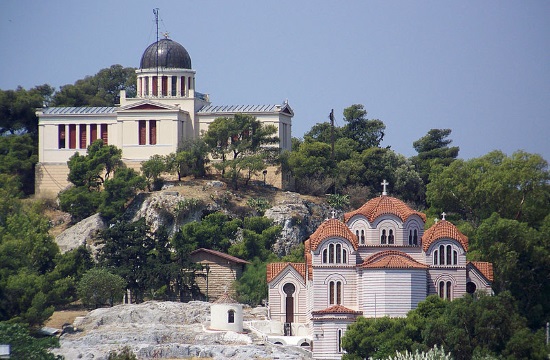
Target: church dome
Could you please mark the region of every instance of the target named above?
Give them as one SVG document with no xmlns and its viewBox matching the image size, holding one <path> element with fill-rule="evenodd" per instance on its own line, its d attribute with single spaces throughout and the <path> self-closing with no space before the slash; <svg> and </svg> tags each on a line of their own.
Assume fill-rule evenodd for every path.
<svg viewBox="0 0 550 360">
<path fill-rule="evenodd" d="M 415 215 L 419 216 L 425 222 L 426 218 L 425 214 L 415 211 L 402 201 L 396 198 L 389 196 L 383 195 L 381 196 L 370 200 L 357 210 L 344 214 L 344 221 L 346 222 L 356 215 L 363 215 L 372 223 L 377 217 L 387 214 L 391 214 L 396 216 L 405 222 L 410 216 Z"/>
<path fill-rule="evenodd" d="M 469 250 L 468 249 L 468 237 L 461 233 L 459 229 L 453 224 L 445 220 L 441 220 L 426 230 L 422 238 L 423 251 L 427 252 L 431 244 L 440 239 L 444 239 L 444 238 L 456 240 L 461 244 L 465 251 Z"/>
<path fill-rule="evenodd" d="M 170 39 L 165 38 L 148 46 L 142 56 L 140 63 L 140 69 L 157 68 L 157 53 L 158 55 L 158 66 L 162 68 L 170 68 L 191 69 L 191 59 L 189 54 L 185 48 L 180 44 Z"/>
</svg>

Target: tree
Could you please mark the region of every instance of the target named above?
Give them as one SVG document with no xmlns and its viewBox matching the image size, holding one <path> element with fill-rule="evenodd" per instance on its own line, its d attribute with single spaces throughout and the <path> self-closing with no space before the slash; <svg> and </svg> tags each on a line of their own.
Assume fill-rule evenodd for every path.
<svg viewBox="0 0 550 360">
<path fill-rule="evenodd" d="M 235 283 L 235 289 L 239 302 L 255 306 L 262 304 L 262 301 L 267 298 L 266 264 L 266 262 L 262 261 L 258 258 L 254 258 L 250 263 L 246 265 L 245 269 L 242 275 Z"/>
<path fill-rule="evenodd" d="M 367 112 L 364 110 L 364 106 L 359 104 L 354 104 L 344 110 L 344 119 L 347 123 L 343 129 L 343 135 L 357 142 L 359 145 L 358 152 L 373 147 L 379 147 L 383 139 L 384 135 L 385 125 L 381 120 L 375 119 L 370 120 L 366 119 Z"/>
<path fill-rule="evenodd" d="M 129 97 L 136 95 L 136 76 L 134 68 L 125 68 L 118 64 L 113 65 L 109 68 L 101 69 L 95 76 L 88 76 L 83 79 L 76 81 L 74 85 L 65 85 L 61 87 L 59 92 L 55 93 L 52 99 L 53 106 L 114 106 L 121 100 L 118 98 L 120 90 L 126 90 Z"/>
<path fill-rule="evenodd" d="M 13 180 L 16 181 L 18 189 L 17 192 L 21 191 L 26 195 L 34 194 L 34 173 L 35 165 L 38 160 L 36 141 L 29 134 L 15 135 L 10 135 L 0 136 L 0 173 L 14 178 Z"/>
<path fill-rule="evenodd" d="M 311 142 L 316 141 L 322 142 L 328 144 L 332 144 L 333 140 L 335 142 L 343 137 L 343 128 L 336 126 L 333 127 L 329 122 L 322 122 L 314 125 L 309 131 L 304 134 L 304 139 Z"/>
<path fill-rule="evenodd" d="M 413 148 L 417 151 L 418 155 L 411 158 L 412 161 L 425 184 L 429 184 L 429 176 L 432 168 L 436 165 L 448 166 L 457 158 L 459 151 L 459 147 L 448 147 L 453 142 L 448 138 L 452 131 L 451 129 L 431 129 L 425 136 L 413 142 Z"/>
<path fill-rule="evenodd" d="M 550 173 L 548 169 L 548 163 L 539 154 L 531 154 L 521 151 L 516 152 L 510 157 L 499 151 L 494 151 L 481 157 L 468 160 L 455 160 L 447 167 L 438 167 L 431 175 L 431 180 L 427 187 L 427 200 L 431 207 L 437 212 L 445 211 L 449 213 L 453 212 L 477 226 L 484 219 L 490 217 L 493 212 L 498 213 L 501 217 L 526 222 L 535 227 L 539 226 L 542 221 L 550 211 Z"/>
<path fill-rule="evenodd" d="M 49 352 L 50 348 L 59 347 L 59 339 L 56 337 L 36 338 L 31 335 L 28 328 L 26 326 L 19 324 L 12 324 L 5 322 L 0 322 L 0 344 L 10 344 L 10 358 L 15 359 L 44 360 L 61 360 L 64 358 L 59 355 L 55 355 Z"/>
<path fill-rule="evenodd" d="M 101 216 L 109 220 L 117 219 L 118 217 L 122 216 L 127 208 L 130 201 L 140 190 L 144 190 L 146 186 L 146 182 L 145 178 L 137 173 L 133 169 L 125 168 L 121 168 L 117 170 L 112 178 L 105 181 L 104 186 L 104 190 L 101 195 L 101 204 L 99 209 Z"/>
<path fill-rule="evenodd" d="M 296 180 L 296 187 L 299 192 L 314 194 L 325 194 L 330 186 L 333 184 L 333 176 L 336 163 L 331 156 L 331 145 L 320 142 L 314 142 L 306 140 L 301 144 L 299 148 L 291 152 L 287 160 L 288 166 Z"/>
<path fill-rule="evenodd" d="M 157 154 L 150 157 L 149 160 L 142 162 L 141 167 L 141 171 L 144 177 L 146 178 L 149 191 L 151 191 L 151 185 L 153 184 L 153 190 L 159 190 L 162 185 L 162 180 L 160 176 L 166 169 L 165 160 L 163 156 Z"/>
<path fill-rule="evenodd" d="M 269 147 L 269 145 L 278 143 L 278 137 L 274 136 L 277 130 L 275 126 L 271 125 L 264 125 L 253 116 L 240 114 L 236 114 L 233 118 L 221 117 L 215 119 L 210 125 L 208 130 L 204 136 L 204 141 L 208 146 L 213 157 L 222 160 L 213 166 L 221 171 L 222 175 L 227 176 L 230 178 L 234 188 L 238 189 L 238 182 L 241 171 L 249 165 L 243 166 L 243 159 L 253 155 L 266 154 L 279 148 Z M 263 159 L 267 160 L 269 156 L 265 156 Z"/>
<path fill-rule="evenodd" d="M 96 269 L 91 269 L 84 274 L 78 284 L 78 296 L 85 306 L 96 308 L 103 306 L 105 304 L 112 306 L 116 300 L 121 300 L 124 294 L 126 286 L 125 280 L 121 277 L 111 273 L 105 269 L 95 268 Z"/>
<path fill-rule="evenodd" d="M 133 298 L 140 302 L 143 300 L 144 294 L 148 288 L 149 270 L 149 256 L 155 247 L 155 241 L 144 218 L 134 222 L 117 222 L 110 227 L 102 231 L 100 235 L 103 246 L 99 251 L 99 264 L 111 272 L 122 277 L 127 282 L 127 287 L 131 292 Z"/>
<path fill-rule="evenodd" d="M 19 87 L 15 90 L 0 90 L 0 136 L 8 134 L 22 134 L 27 133 L 36 141 L 38 133 L 38 119 L 35 114 L 36 108 L 40 108 L 47 104 L 54 90 L 51 86 L 44 84 L 28 90 Z"/>
</svg>

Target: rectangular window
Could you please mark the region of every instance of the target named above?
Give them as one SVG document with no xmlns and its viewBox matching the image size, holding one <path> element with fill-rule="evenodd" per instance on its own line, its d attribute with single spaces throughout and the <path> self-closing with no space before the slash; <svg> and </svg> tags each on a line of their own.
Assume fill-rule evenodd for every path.
<svg viewBox="0 0 550 360">
<path fill-rule="evenodd" d="M 153 76 L 152 79 L 152 90 L 153 96 L 158 96 L 158 80 L 157 76 Z"/>
<path fill-rule="evenodd" d="M 138 137 L 139 137 L 138 141 L 139 145 L 146 145 L 146 121 L 144 120 L 139 120 L 138 123 Z"/>
<path fill-rule="evenodd" d="M 69 124 L 69 148 L 71 149 L 75 149 L 76 147 L 76 126 L 75 124 L 71 124 L 70 126 Z"/>
<path fill-rule="evenodd" d="M 92 143 L 96 140 L 98 139 L 97 126 L 96 124 L 91 124 L 90 127 L 90 142 Z"/>
<path fill-rule="evenodd" d="M 86 148 L 87 138 L 87 125 L 82 125 L 81 123 L 80 128 L 80 144 L 79 148 L 84 149 Z"/>
<path fill-rule="evenodd" d="M 171 96 L 176 96 L 177 88 L 177 76 L 172 76 L 171 79 Z"/>
<path fill-rule="evenodd" d="M 144 89 L 145 89 L 144 92 L 144 96 L 149 96 L 149 77 L 147 76 L 145 77 L 144 78 L 144 86 L 145 84 Z"/>
<path fill-rule="evenodd" d="M 191 84 L 192 86 L 191 79 L 192 81 L 191 77 L 188 77 L 188 90 L 191 90 L 192 88 L 192 87 Z"/>
<path fill-rule="evenodd" d="M 64 149 L 66 146 L 66 142 L 65 125 L 58 125 L 58 148 L 60 149 Z"/>
<path fill-rule="evenodd" d="M 156 145 L 157 141 L 157 126 L 156 128 L 157 121 L 155 120 L 150 120 L 149 123 L 149 144 L 152 145 Z"/>
<path fill-rule="evenodd" d="M 181 94 L 181 96 L 184 97 L 186 96 L 185 78 L 183 75 L 180 79 L 180 84 L 181 90 L 180 88 Z"/>
<path fill-rule="evenodd" d="M 167 96 L 168 78 L 167 76 L 162 76 L 162 96 Z"/>
<path fill-rule="evenodd" d="M 104 145 L 108 145 L 108 128 L 107 124 L 101 124 L 101 138 L 103 141 Z"/>
</svg>

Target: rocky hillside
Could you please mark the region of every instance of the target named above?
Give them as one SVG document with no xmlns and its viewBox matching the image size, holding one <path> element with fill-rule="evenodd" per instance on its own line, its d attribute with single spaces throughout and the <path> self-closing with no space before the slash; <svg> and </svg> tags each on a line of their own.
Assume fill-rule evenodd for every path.
<svg viewBox="0 0 550 360">
<path fill-rule="evenodd" d="M 62 355 L 67 359 L 86 359 L 107 360 L 110 351 L 120 351 L 126 346 L 141 359 L 186 359 L 193 358 L 246 360 L 253 359 L 311 359 L 310 353 L 297 347 L 287 347 L 271 344 L 249 329 L 247 325 L 250 320 L 265 320 L 265 308 L 245 309 L 245 324 L 243 333 L 209 330 L 210 314 L 210 303 L 194 301 L 189 303 L 149 301 L 141 304 L 121 305 L 110 308 L 102 308 L 94 310 L 84 317 L 77 318 L 72 326 L 66 327 L 60 339 L 60 348 L 53 351 L 57 354 Z"/>
<path fill-rule="evenodd" d="M 187 180 L 166 185 L 161 191 L 138 194 L 124 216 L 129 222 L 144 217 L 153 230 L 164 224 L 172 234 L 180 227 L 189 221 L 200 220 L 203 216 L 216 211 L 222 211 L 232 216 L 239 217 L 258 215 L 260 210 L 255 204 L 261 203 L 265 209 L 265 215 L 283 228 L 280 237 L 273 247 L 273 251 L 280 256 L 286 255 L 292 247 L 303 242 L 320 224 L 325 219 L 332 216 L 331 210 L 322 199 L 305 196 L 295 193 L 282 191 L 278 189 L 260 184 L 254 184 L 239 191 L 230 190 L 223 182 L 217 181 Z M 95 239 L 98 232 L 106 226 L 98 215 L 94 215 L 62 231 L 58 230 L 67 224 L 60 223 L 53 231 L 58 234 L 55 239 L 63 253 L 84 244 L 94 252 L 96 251 Z"/>
</svg>

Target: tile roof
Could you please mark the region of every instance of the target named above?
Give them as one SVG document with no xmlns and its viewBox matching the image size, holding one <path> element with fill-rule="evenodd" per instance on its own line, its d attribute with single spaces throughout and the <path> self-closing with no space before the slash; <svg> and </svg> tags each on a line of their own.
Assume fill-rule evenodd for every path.
<svg viewBox="0 0 550 360">
<path fill-rule="evenodd" d="M 371 224 L 376 218 L 382 215 L 391 214 L 399 217 L 402 221 L 406 221 L 411 215 L 417 215 L 421 217 L 423 221 L 426 221 L 426 215 L 420 212 L 415 211 L 402 201 L 396 198 L 384 195 L 370 200 L 357 210 L 344 214 L 344 222 L 347 222 L 352 217 L 359 214 L 365 216 Z"/>
<path fill-rule="evenodd" d="M 323 310 L 316 311 L 312 311 L 312 315 L 321 314 L 345 314 L 362 315 L 362 311 L 356 311 L 337 304 Z"/>
<path fill-rule="evenodd" d="M 299 263 L 281 262 L 279 263 L 271 263 L 267 264 L 267 272 L 266 276 L 268 284 L 276 277 L 285 269 L 289 266 L 293 267 L 305 280 L 306 267 L 306 263 Z"/>
<path fill-rule="evenodd" d="M 235 300 L 226 292 L 224 294 L 217 299 L 214 303 L 215 304 L 238 304 L 239 302 Z"/>
<path fill-rule="evenodd" d="M 426 253 L 432 243 L 440 239 L 445 238 L 453 239 L 457 241 L 461 244 L 465 251 L 469 250 L 468 249 L 468 237 L 461 233 L 455 225 L 446 220 L 440 220 L 435 224 L 425 231 L 422 237 L 422 243 L 423 249 Z"/>
<path fill-rule="evenodd" d="M 115 113 L 117 109 L 116 107 L 48 107 L 43 109 L 42 108 L 42 113 L 47 115 L 60 114 L 104 114 Z"/>
<path fill-rule="evenodd" d="M 323 222 L 317 229 L 309 238 L 312 250 L 316 250 L 320 243 L 325 239 L 333 236 L 340 237 L 349 240 L 356 251 L 358 247 L 358 241 L 356 235 L 352 233 L 348 227 L 343 223 L 337 219 L 333 218 L 334 219 L 329 219 Z"/>
<path fill-rule="evenodd" d="M 190 253 L 191 256 L 200 252 L 205 252 L 225 259 L 236 263 L 246 264 L 250 263 L 249 262 L 239 258 L 214 250 L 204 248 L 200 248 L 196 250 L 195 250 Z"/>
<path fill-rule="evenodd" d="M 412 257 L 405 253 L 400 251 L 394 250 L 387 250 L 372 255 L 365 259 L 363 263 L 358 267 L 365 268 L 374 268 L 378 269 L 382 268 L 389 269 L 427 269 L 429 265 L 422 264 L 413 259 Z"/>
<path fill-rule="evenodd" d="M 494 280 L 493 275 L 493 264 L 489 262 L 475 261 L 470 261 L 469 263 L 473 265 L 486 279 L 492 282 Z"/>
<path fill-rule="evenodd" d="M 307 268 L 308 280 L 312 280 L 313 278 L 312 256 L 311 251 L 311 243 L 309 239 L 307 239 L 304 243 L 304 253 L 305 251 L 304 257 L 306 262 Z"/>
</svg>

